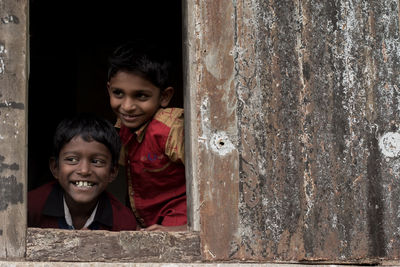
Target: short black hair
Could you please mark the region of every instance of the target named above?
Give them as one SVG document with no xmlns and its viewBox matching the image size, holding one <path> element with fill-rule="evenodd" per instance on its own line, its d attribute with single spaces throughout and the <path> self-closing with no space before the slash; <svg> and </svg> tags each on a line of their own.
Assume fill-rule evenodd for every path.
<svg viewBox="0 0 400 267">
<path fill-rule="evenodd" d="M 53 149 L 52 156 L 55 158 L 57 165 L 59 161 L 59 154 L 64 145 L 71 141 L 75 137 L 79 136 L 84 140 L 88 142 L 94 140 L 105 145 L 110 151 L 112 158 L 112 167 L 117 166 L 121 147 L 121 142 L 116 129 L 110 122 L 91 113 L 82 113 L 75 116 L 63 119 L 57 126 L 53 139 Z"/>
<path fill-rule="evenodd" d="M 159 47 L 154 43 L 141 40 L 127 42 L 117 47 L 109 57 L 108 60 L 109 65 L 108 70 L 108 81 L 120 71 L 131 73 L 137 75 L 150 82 L 162 91 L 169 86 L 175 87 L 173 61 L 163 47 Z"/>
</svg>

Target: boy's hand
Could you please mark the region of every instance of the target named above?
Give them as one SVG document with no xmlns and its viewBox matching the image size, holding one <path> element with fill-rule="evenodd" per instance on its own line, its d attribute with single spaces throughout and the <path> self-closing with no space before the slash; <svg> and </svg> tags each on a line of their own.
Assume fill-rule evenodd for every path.
<svg viewBox="0 0 400 267">
<path fill-rule="evenodd" d="M 172 231 L 186 231 L 187 229 L 187 225 L 173 226 L 165 226 L 157 224 L 155 224 L 145 228 L 141 228 L 140 231 L 167 231 L 165 232 Z"/>
</svg>

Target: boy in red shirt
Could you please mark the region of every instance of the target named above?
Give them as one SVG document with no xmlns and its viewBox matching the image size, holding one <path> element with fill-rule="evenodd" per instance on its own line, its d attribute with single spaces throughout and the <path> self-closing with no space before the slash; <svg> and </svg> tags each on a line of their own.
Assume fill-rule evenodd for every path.
<svg viewBox="0 0 400 267">
<path fill-rule="evenodd" d="M 85 114 L 73 118 L 63 120 L 57 127 L 54 138 L 53 156 L 50 161 L 50 168 L 54 176 L 58 181 L 51 182 L 29 192 L 28 197 L 28 227 L 34 227 L 47 228 L 105 230 L 117 231 L 124 230 L 137 230 L 136 221 L 131 211 L 110 194 L 104 191 L 109 183 L 116 177 L 118 170 L 118 161 L 121 145 L 119 137 L 114 127 L 108 122 L 93 115 Z"/>
<path fill-rule="evenodd" d="M 108 81 L 107 85 L 110 99 L 110 104 L 118 119 L 117 124 L 120 129 L 119 133 L 123 146 L 120 159 L 126 166 L 129 199 L 130 205 L 139 225 L 142 230 L 157 231 L 179 231 L 186 230 L 187 218 L 186 195 L 184 160 L 184 142 L 183 109 L 175 108 L 167 108 L 174 92 L 170 78 L 170 64 L 149 46 L 142 46 L 129 43 L 116 49 L 109 59 Z"/>
</svg>

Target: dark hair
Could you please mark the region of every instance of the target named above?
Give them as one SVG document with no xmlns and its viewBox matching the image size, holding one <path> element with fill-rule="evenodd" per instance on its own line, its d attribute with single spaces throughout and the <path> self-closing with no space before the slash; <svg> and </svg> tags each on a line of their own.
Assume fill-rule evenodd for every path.
<svg viewBox="0 0 400 267">
<path fill-rule="evenodd" d="M 108 58 L 109 65 L 108 72 L 108 82 L 119 70 L 137 75 L 147 80 L 157 87 L 162 91 L 166 88 L 170 86 L 174 87 L 174 84 L 172 62 L 164 49 L 153 44 L 142 41 L 138 41 L 134 42 L 132 41 L 123 44 L 116 48 L 112 54 Z"/>
<path fill-rule="evenodd" d="M 119 137 L 117 131 L 111 123 L 93 114 L 87 113 L 83 113 L 73 117 L 66 118 L 60 122 L 56 129 L 53 140 L 53 155 L 58 165 L 59 154 L 64 145 L 69 142 L 75 137 L 79 136 L 84 140 L 89 142 L 94 140 L 105 145 L 110 151 L 112 158 L 112 167 L 116 166 L 118 163 L 121 146 L 121 142 Z"/>
</svg>

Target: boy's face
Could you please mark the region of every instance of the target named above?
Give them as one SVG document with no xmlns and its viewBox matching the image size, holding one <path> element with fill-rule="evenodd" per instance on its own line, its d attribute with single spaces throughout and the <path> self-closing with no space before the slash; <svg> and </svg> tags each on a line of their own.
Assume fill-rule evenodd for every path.
<svg viewBox="0 0 400 267">
<path fill-rule="evenodd" d="M 111 168 L 112 160 L 111 154 L 107 147 L 103 144 L 94 140 L 89 142 L 84 141 L 79 135 L 63 146 L 59 154 L 59 163 L 57 165 L 54 159 L 50 162 L 50 168 L 54 176 L 59 182 L 65 192 L 65 198 L 69 207 L 82 207 L 86 205 L 90 206 L 97 203 L 98 197 L 106 188 L 109 183 L 117 176 L 117 167 Z"/>
<path fill-rule="evenodd" d="M 149 120 L 150 120 L 157 110 L 161 107 L 167 107 L 173 95 L 173 88 L 171 87 L 166 88 L 162 93 L 158 87 L 157 87 L 147 80 L 135 74 L 119 71 L 116 75 L 112 77 L 108 83 L 108 90 L 110 98 L 110 105 L 117 116 L 126 127 L 136 130 Z"/>
</svg>

